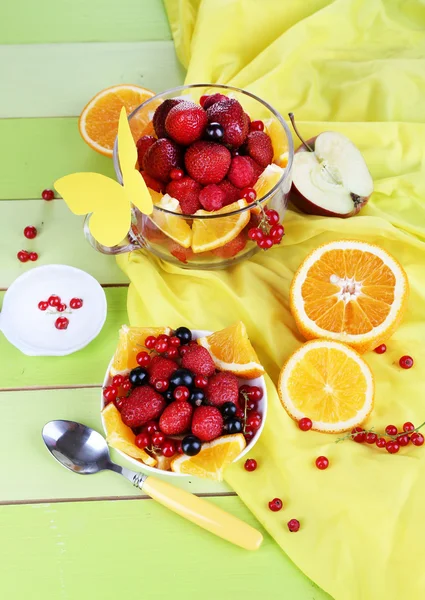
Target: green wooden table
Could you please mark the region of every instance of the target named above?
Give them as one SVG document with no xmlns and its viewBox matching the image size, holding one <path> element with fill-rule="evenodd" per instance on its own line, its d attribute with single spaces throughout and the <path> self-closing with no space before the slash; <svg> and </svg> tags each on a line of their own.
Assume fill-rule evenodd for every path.
<svg viewBox="0 0 425 600">
<path fill-rule="evenodd" d="M 0 180 L 0 296 L 18 275 L 34 267 L 34 263 L 20 264 L 15 255 L 23 247 L 39 252 L 38 265 L 61 262 L 89 271 L 104 286 L 108 304 L 108 318 L 101 334 L 86 349 L 68 357 L 30 358 L 21 354 L 0 335 L 0 451 L 2 458 L 0 485 L 0 554 L 2 599 L 60 600 L 113 599 L 129 596 L 152 600 L 158 598 L 221 598 L 315 600 L 329 598 L 301 574 L 267 534 L 261 550 L 250 554 L 196 528 L 140 494 L 123 479 L 108 473 L 86 478 L 72 475 L 53 460 L 44 447 L 40 433 L 44 423 L 56 417 L 81 421 L 100 431 L 99 398 L 103 375 L 116 344 L 118 327 L 127 321 L 126 308 L 127 280 L 112 258 L 96 253 L 83 239 L 82 219 L 72 215 L 61 200 L 46 202 L 40 199 L 41 191 L 62 175 L 83 169 L 113 175 L 112 162 L 89 149 L 78 135 L 77 118 L 86 101 L 102 88 L 119 83 L 134 83 L 159 91 L 182 83 L 185 75 L 176 58 L 167 19 L 160 0 L 61 0 L 19 1 L 9 4 L 0 21 L 0 162 L 3 171 Z M 183 485 L 257 527 L 257 522 L 235 494 L 224 485 L 188 479 Z M 25 225 L 35 225 L 41 233 L 29 243 L 22 234 Z"/>
</svg>

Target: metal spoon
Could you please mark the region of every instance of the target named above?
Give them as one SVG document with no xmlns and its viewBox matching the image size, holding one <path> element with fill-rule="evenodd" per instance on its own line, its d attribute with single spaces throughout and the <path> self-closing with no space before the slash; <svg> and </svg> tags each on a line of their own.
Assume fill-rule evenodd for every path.
<svg viewBox="0 0 425 600">
<path fill-rule="evenodd" d="M 111 470 L 124 476 L 135 486 L 160 503 L 180 515 L 214 534 L 239 546 L 249 550 L 259 549 L 263 538 L 260 532 L 240 520 L 201 498 L 156 478 L 132 471 L 116 464 L 111 461 L 107 444 L 104 438 L 94 430 L 82 424 L 76 422 L 63 420 L 56 420 L 48 423 L 43 427 L 42 436 L 48 449 L 56 460 L 71 471 L 81 474 L 92 474 L 105 470 Z"/>
</svg>

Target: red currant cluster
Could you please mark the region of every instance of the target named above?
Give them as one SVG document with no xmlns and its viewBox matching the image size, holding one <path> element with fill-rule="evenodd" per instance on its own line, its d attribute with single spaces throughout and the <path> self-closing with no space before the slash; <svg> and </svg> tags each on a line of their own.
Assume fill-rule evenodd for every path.
<svg viewBox="0 0 425 600">
<path fill-rule="evenodd" d="M 26 250 L 22 250 L 17 253 L 17 257 L 20 262 L 24 263 L 30 261 L 36 261 L 38 258 L 38 254 L 35 252 L 29 252 Z M 24 236 L 28 239 L 34 239 L 37 235 L 37 229 L 33 226 L 27 226 L 24 230 Z"/>
<path fill-rule="evenodd" d="M 273 245 L 277 245 L 281 243 L 284 233 L 284 227 L 279 222 L 280 218 L 278 212 L 272 209 L 262 210 L 262 215 L 258 226 L 249 229 L 248 234 L 249 239 L 256 242 L 259 247 L 264 250 L 270 249 Z"/>
<path fill-rule="evenodd" d="M 424 422 L 416 428 L 412 422 L 406 422 L 403 426 L 402 431 L 398 431 L 397 427 L 391 424 L 386 427 L 384 434 L 379 434 L 372 430 L 366 430 L 360 427 L 356 427 L 347 435 L 336 441 L 342 441 L 346 439 L 351 439 L 355 442 L 360 443 L 365 443 L 376 446 L 381 449 L 385 449 L 388 453 L 393 454 L 398 453 L 401 447 L 405 447 L 411 444 L 418 447 L 423 445 L 425 440 L 423 435 L 419 431 L 425 424 Z"/>
<path fill-rule="evenodd" d="M 60 297 L 54 294 L 49 297 L 47 301 L 39 301 L 38 306 L 39 310 L 43 311 L 47 311 L 48 307 L 53 310 L 49 310 L 47 314 L 54 314 L 57 312 L 64 312 L 68 308 L 67 304 L 63 303 Z M 55 322 L 55 327 L 60 330 L 66 330 L 69 324 L 69 319 L 66 317 L 58 317 Z M 80 309 L 83 305 L 83 300 L 80 298 L 72 298 L 69 305 L 71 309 L 75 310 Z M 72 311 L 68 311 L 69 314 Z"/>
<path fill-rule="evenodd" d="M 242 385 L 239 389 L 239 398 L 238 400 L 239 406 L 236 410 L 235 417 L 243 420 L 244 426 L 244 434 L 247 442 L 251 441 L 255 434 L 261 426 L 262 422 L 262 417 L 258 410 L 258 402 L 263 398 L 263 391 L 260 387 L 256 386 Z"/>
<path fill-rule="evenodd" d="M 179 348 L 181 345 L 181 339 L 176 336 L 170 336 L 165 334 L 161 334 L 158 336 L 148 336 L 145 341 L 145 347 L 150 350 L 155 350 L 159 354 L 164 355 L 166 358 L 175 359 L 179 356 Z M 149 361 L 144 364 L 137 362 L 141 366 L 148 366 Z M 180 357 L 182 353 L 184 346 L 180 348 Z M 142 358 L 139 360 L 145 361 L 148 359 Z M 145 354 L 149 357 L 148 353 L 143 353 Z"/>
<path fill-rule="evenodd" d="M 166 437 L 165 434 L 160 431 L 158 423 L 154 421 L 150 421 L 143 427 L 141 432 L 136 436 L 135 441 L 136 446 L 142 449 L 148 450 L 154 454 L 162 454 L 164 457 L 169 458 L 173 456 L 177 453 L 182 454 L 183 452 L 181 441 Z"/>
</svg>

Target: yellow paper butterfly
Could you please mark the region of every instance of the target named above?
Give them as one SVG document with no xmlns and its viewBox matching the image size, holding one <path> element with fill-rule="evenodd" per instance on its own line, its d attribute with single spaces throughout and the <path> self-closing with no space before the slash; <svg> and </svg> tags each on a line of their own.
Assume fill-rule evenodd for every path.
<svg viewBox="0 0 425 600">
<path fill-rule="evenodd" d="M 118 132 L 118 144 L 119 158 L 123 182 L 122 187 L 118 182 L 103 175 L 95 173 L 77 173 L 65 176 L 55 182 L 54 186 L 74 214 L 81 215 L 92 213 L 89 220 L 89 228 L 92 235 L 99 243 L 105 246 L 117 246 L 126 236 L 131 226 L 131 204 L 135 205 L 143 214 L 152 214 L 153 206 L 151 196 L 143 178 L 135 167 L 137 160 L 137 149 L 131 132 L 124 106 L 120 114 Z"/>
</svg>

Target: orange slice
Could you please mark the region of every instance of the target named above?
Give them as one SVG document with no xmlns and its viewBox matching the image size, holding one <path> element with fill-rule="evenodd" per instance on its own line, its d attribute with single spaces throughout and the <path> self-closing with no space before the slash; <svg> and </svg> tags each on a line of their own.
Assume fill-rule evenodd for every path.
<svg viewBox="0 0 425 600">
<path fill-rule="evenodd" d="M 250 342 L 245 326 L 241 321 L 231 326 L 208 336 L 202 337 L 198 339 L 198 343 L 207 349 L 211 355 L 217 369 L 233 373 L 239 377 L 248 379 L 252 379 L 260 376 L 264 374 L 264 369 L 260 363 L 255 351 Z"/>
<path fill-rule="evenodd" d="M 157 227 L 168 237 L 184 248 L 190 248 L 192 241 L 192 230 L 185 218 L 167 213 L 162 211 L 156 210 L 151 218 Z M 179 201 L 167 194 L 158 199 L 159 193 L 150 191 L 151 195 L 156 206 L 163 208 L 174 213 L 181 213 Z"/>
<path fill-rule="evenodd" d="M 152 335 L 156 337 L 161 334 L 168 334 L 172 331 L 167 327 L 131 327 L 124 325 L 120 328 L 119 335 L 119 340 L 110 371 L 111 376 L 118 374 L 126 374 L 132 369 L 138 366 L 136 361 L 136 357 L 138 353 L 146 349 L 144 343 L 147 337 Z"/>
<path fill-rule="evenodd" d="M 122 422 L 120 413 L 112 402 L 103 409 L 102 414 L 103 422 L 106 433 L 106 439 L 108 444 L 112 447 L 123 452 L 131 457 L 142 461 L 153 468 L 156 464 L 156 460 L 143 450 L 138 448 L 135 444 L 135 435 L 131 429 Z"/>
<path fill-rule="evenodd" d="M 270 119 L 265 121 L 265 129 L 271 140 L 274 152 L 273 161 L 276 164 L 281 167 L 286 167 L 288 156 L 288 144 L 284 129 L 279 121 L 274 118 Z"/>
<path fill-rule="evenodd" d="M 209 251 L 223 246 L 234 239 L 242 230 L 249 221 L 250 217 L 250 211 L 246 210 L 238 214 L 230 216 L 220 216 L 219 218 L 201 219 L 193 219 L 192 230 L 193 235 L 192 242 L 192 249 L 194 253 L 199 253 Z M 244 208 L 248 205 L 246 201 L 241 199 L 213 213 L 202 210 L 197 211 L 195 215 L 223 215 Z"/>
<path fill-rule="evenodd" d="M 154 92 L 136 85 L 123 84 L 111 87 L 100 92 L 90 100 L 81 113 L 79 121 L 79 131 L 84 140 L 91 148 L 104 155 L 111 157 L 113 152 L 113 147 L 118 130 L 118 124 L 121 108 L 124 106 L 128 115 L 142 103 L 154 96 Z M 130 125 L 135 142 L 149 130 L 149 124 L 156 106 L 152 106 L 151 111 L 142 111 L 132 119 Z"/>
<path fill-rule="evenodd" d="M 181 455 L 174 459 L 171 464 L 171 470 L 178 473 L 192 475 L 217 481 L 223 481 L 223 472 L 226 466 L 233 462 L 245 448 L 246 442 L 243 434 L 235 434 L 217 438 L 211 442 L 207 443 L 203 443 L 201 451 L 197 455 L 193 456 Z"/>
<path fill-rule="evenodd" d="M 279 181 L 284 171 L 284 169 L 275 164 L 269 164 L 264 170 L 259 177 L 257 181 L 254 186 L 257 193 L 257 198 L 260 199 L 266 195 Z"/>
<path fill-rule="evenodd" d="M 400 323 L 407 304 L 409 287 L 407 277 L 401 265 L 388 253 L 380 247 L 364 242 L 346 240 L 328 243 L 314 250 L 304 261 L 294 276 L 290 292 L 290 308 L 300 331 L 305 338 L 312 339 L 320 337 L 342 341 L 350 345 L 362 353 L 371 349 L 388 340 Z"/>
<path fill-rule="evenodd" d="M 312 419 L 314 430 L 334 433 L 348 430 L 362 423 L 372 411 L 374 394 L 374 382 L 371 370 L 358 353 L 351 348 L 338 342 L 323 340 L 314 340 L 306 343 L 292 355 L 281 371 L 278 384 L 278 393 L 284 407 L 292 418 L 298 421 L 305 417 Z"/>
</svg>

